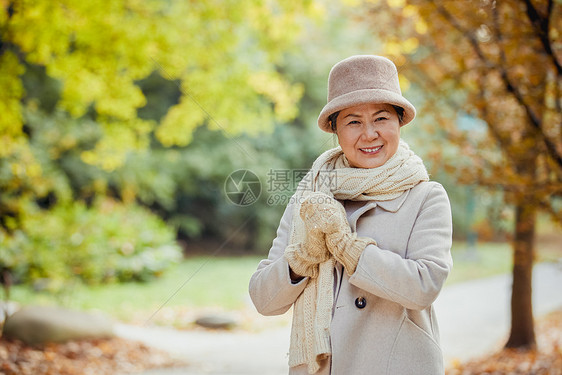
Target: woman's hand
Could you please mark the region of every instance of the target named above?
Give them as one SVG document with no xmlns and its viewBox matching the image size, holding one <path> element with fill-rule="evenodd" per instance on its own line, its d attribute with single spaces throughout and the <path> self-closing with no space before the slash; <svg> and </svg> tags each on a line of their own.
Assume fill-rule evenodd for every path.
<svg viewBox="0 0 562 375">
<path fill-rule="evenodd" d="M 299 278 L 308 276 L 315 279 L 318 275 L 319 264 L 329 259 L 330 257 L 330 253 L 326 247 L 325 234 L 320 231 L 314 230 L 306 233 L 305 242 L 289 245 L 285 250 L 285 257 L 289 263 L 290 271 L 292 271 L 291 278 L 294 281 L 300 281 Z"/>
<path fill-rule="evenodd" d="M 300 215 L 303 220 L 307 230 L 319 230 L 327 234 L 339 231 L 341 228 L 345 227 L 349 228 L 344 207 L 336 200 L 332 197 L 324 193 L 318 192 L 314 192 L 307 196 L 304 202 L 301 204 Z"/>
<path fill-rule="evenodd" d="M 343 265 L 349 275 L 355 272 L 360 256 L 367 245 L 376 243 L 373 239 L 364 237 L 358 237 L 357 234 L 352 232 L 349 225 L 344 207 L 335 199 L 323 193 L 316 192 L 309 195 L 302 204 L 300 214 L 307 229 L 307 232 L 314 231 L 322 231 L 325 235 L 324 239 L 328 250 L 334 257 L 339 262 Z"/>
<path fill-rule="evenodd" d="M 289 264 L 292 281 L 300 281 L 300 276 L 307 276 L 315 279 L 318 275 L 319 264 L 329 259 L 331 255 L 326 246 L 325 234 L 320 228 L 320 224 L 308 219 L 303 219 L 305 230 L 303 242 L 288 246 L 285 251 L 285 257 Z M 302 206 L 301 208 L 300 215 L 303 216 Z M 317 219 L 317 214 L 314 218 Z M 311 213 L 315 210 L 313 209 Z"/>
</svg>

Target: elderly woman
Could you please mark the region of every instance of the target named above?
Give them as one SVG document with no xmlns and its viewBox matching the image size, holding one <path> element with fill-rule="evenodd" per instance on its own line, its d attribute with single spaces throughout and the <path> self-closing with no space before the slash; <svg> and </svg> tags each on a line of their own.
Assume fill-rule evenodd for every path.
<svg viewBox="0 0 562 375">
<path fill-rule="evenodd" d="M 390 60 L 379 56 L 353 56 L 336 64 L 330 72 L 328 84 L 328 102 L 319 115 L 318 124 L 322 130 L 336 134 L 340 146 L 321 154 L 301 183 L 284 213 L 267 259 L 261 261 L 250 281 L 250 295 L 258 311 L 265 315 L 283 314 L 293 306 L 293 318 L 289 356 L 290 374 L 342 374 L 435 375 L 444 373 L 437 321 L 432 304 L 440 292 L 452 266 L 450 253 L 452 230 L 450 205 L 446 192 L 440 184 L 430 181 L 422 161 L 400 137 L 400 129 L 415 117 L 415 107 L 401 95 L 396 67 Z"/>
</svg>

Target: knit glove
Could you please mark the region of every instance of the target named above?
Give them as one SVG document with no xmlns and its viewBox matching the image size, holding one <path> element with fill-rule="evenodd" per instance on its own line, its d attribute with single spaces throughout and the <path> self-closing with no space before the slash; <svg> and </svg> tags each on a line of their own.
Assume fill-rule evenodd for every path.
<svg viewBox="0 0 562 375">
<path fill-rule="evenodd" d="M 322 241 L 323 252 L 308 251 L 311 249 L 304 244 L 298 243 L 288 246 L 285 250 L 285 258 L 289 264 L 289 266 L 294 273 L 299 276 L 314 278 L 318 278 L 318 265 L 323 262 L 324 262 L 330 258 L 330 254 L 326 248 L 326 244 Z"/>
<path fill-rule="evenodd" d="M 291 269 L 296 274 L 300 276 L 305 276 L 313 278 L 318 277 L 319 265 L 330 258 L 330 254 L 326 246 L 324 233 L 318 230 L 307 230 L 304 242 L 290 245 L 286 248 L 284 254 L 285 258 L 288 262 Z"/>
<path fill-rule="evenodd" d="M 344 207 L 335 199 L 323 193 L 313 193 L 302 203 L 301 210 L 301 216 L 306 226 L 314 227 L 319 229 L 325 233 L 326 246 L 335 259 L 343 265 L 348 275 L 352 275 L 355 271 L 360 257 L 367 245 L 376 243 L 373 239 L 365 237 L 360 237 L 351 231 Z"/>
</svg>

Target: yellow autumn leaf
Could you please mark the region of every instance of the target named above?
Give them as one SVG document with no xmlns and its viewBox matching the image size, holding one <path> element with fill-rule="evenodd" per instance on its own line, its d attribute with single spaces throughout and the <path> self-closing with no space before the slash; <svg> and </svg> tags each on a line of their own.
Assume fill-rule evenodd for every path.
<svg viewBox="0 0 562 375">
<path fill-rule="evenodd" d="M 406 5 L 402 10 L 402 14 L 406 17 L 413 17 L 418 15 L 418 10 L 416 6 L 412 5 Z"/>
<path fill-rule="evenodd" d="M 412 37 L 407 39 L 401 44 L 401 49 L 403 53 L 409 54 L 413 53 L 418 48 L 419 44 L 418 38 Z"/>
<path fill-rule="evenodd" d="M 392 41 L 389 41 L 384 44 L 383 50 L 385 55 L 397 56 L 401 54 L 401 48 L 400 43 Z"/>
<path fill-rule="evenodd" d="M 352 7 L 356 7 L 362 4 L 362 0 L 340 0 L 343 5 L 345 6 Z"/>
<path fill-rule="evenodd" d="M 109 138 L 109 136 L 103 138 L 98 142 L 93 150 L 89 150 L 81 152 L 81 158 L 84 162 L 92 165 L 96 165 L 107 171 L 113 171 L 124 163 L 127 155 L 128 151 L 123 145 L 128 143 L 129 140 L 126 134 L 117 134 L 116 132 L 112 132 L 115 138 Z"/>
<path fill-rule="evenodd" d="M 9 47 L 0 56 L 0 157 L 9 156 L 15 152 L 14 139 L 21 135 L 24 143 L 28 141 L 22 130 L 22 114 L 32 101 L 22 101 L 24 94 L 21 76 L 27 63 L 45 68 L 46 75 L 60 85 L 60 96 L 56 108 L 76 118 L 92 113 L 98 122 L 111 121 L 126 123 L 122 129 L 129 128 L 130 136 L 105 132 L 99 145 L 81 154 L 84 161 L 110 169 L 123 160 L 127 150 L 146 144 L 147 134 L 153 132 L 164 145 L 187 145 L 192 139 L 192 132 L 199 126 L 208 124 L 230 135 L 269 130 L 274 120 L 289 120 L 296 116 L 303 89 L 286 81 L 276 70 L 286 50 L 293 45 L 307 20 L 319 21 L 327 13 L 325 4 L 319 1 L 291 2 L 280 0 L 249 2 L 223 2 L 219 8 L 215 2 L 201 2 L 195 7 L 184 1 L 167 2 L 135 0 L 91 1 L 60 0 L 12 1 L 0 0 L 0 20 L 2 24 L 2 40 Z M 183 89 L 177 105 L 170 108 L 157 129 L 154 123 L 133 126 L 138 110 L 147 102 L 137 83 L 155 70 L 165 79 L 176 82 Z M 258 69 L 269 74 L 268 87 L 254 87 L 247 80 Z M 9 23 L 5 23 L 8 6 L 12 7 Z M 17 56 L 11 51 L 12 47 L 19 52 Z M 120 140 L 104 140 L 109 136 Z M 63 144 L 72 145 L 69 138 Z"/>
<path fill-rule="evenodd" d="M 192 98 L 185 98 L 178 104 L 172 107 L 168 112 L 158 128 L 156 130 L 156 138 L 165 146 L 174 146 L 172 145 L 184 146 L 190 143 L 192 139 L 192 134 L 195 129 L 200 126 L 206 117 L 205 112 L 196 104 Z"/>
<path fill-rule="evenodd" d="M 428 30 L 428 26 L 427 25 L 423 19 L 417 19 L 415 23 L 415 29 L 418 34 L 426 34 Z"/>
<path fill-rule="evenodd" d="M 310 15 L 311 19 L 318 21 L 318 20 L 322 20 L 326 16 L 327 10 L 325 5 L 321 3 L 317 2 L 312 2 L 311 6 L 310 7 Z"/>
<path fill-rule="evenodd" d="M 259 93 L 264 95 L 274 103 L 274 111 L 278 118 L 285 121 L 293 119 L 297 115 L 298 111 L 296 104 L 304 92 L 304 88 L 300 85 L 291 85 L 280 77 L 278 74 L 274 74 L 263 72 L 254 74 L 250 78 L 250 85 Z"/>
<path fill-rule="evenodd" d="M 390 7 L 395 8 L 401 8 L 405 6 L 405 0 L 387 0 L 387 3 Z"/>
<path fill-rule="evenodd" d="M 20 64 L 16 55 L 10 51 L 6 51 L 0 55 L 0 69 L 2 73 L 0 77 L 0 134 L 8 136 L 19 136 L 21 133 L 22 120 L 21 111 L 21 99 L 24 92 L 24 88 L 19 76 L 25 72 L 25 68 Z M 0 153 L 7 151 L 3 148 L 1 148 Z"/>
<path fill-rule="evenodd" d="M 410 81 L 403 75 L 399 73 L 399 84 L 402 92 L 404 92 L 408 91 L 411 85 Z"/>
</svg>

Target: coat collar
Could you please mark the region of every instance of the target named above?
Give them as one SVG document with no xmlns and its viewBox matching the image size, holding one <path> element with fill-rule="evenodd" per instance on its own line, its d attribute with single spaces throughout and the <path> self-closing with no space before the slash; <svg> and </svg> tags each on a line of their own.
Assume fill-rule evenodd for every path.
<svg viewBox="0 0 562 375">
<path fill-rule="evenodd" d="M 403 194 L 396 198 L 392 200 L 384 201 L 374 201 L 377 205 L 378 206 L 389 212 L 397 212 L 404 203 L 406 200 L 410 192 L 410 189 L 406 191 Z"/>
<path fill-rule="evenodd" d="M 396 198 L 392 200 L 384 201 L 365 201 L 360 207 L 355 209 L 347 210 L 349 223 L 353 231 L 357 230 L 356 229 L 356 224 L 358 219 L 366 212 L 378 206 L 386 211 L 394 213 L 397 212 L 406 200 L 409 194 L 410 190 L 406 190 L 403 194 Z"/>
<path fill-rule="evenodd" d="M 386 211 L 396 213 L 404 203 L 409 195 L 410 189 L 402 194 L 398 197 L 391 200 L 386 200 L 384 201 L 380 200 L 364 201 L 362 205 L 354 212 L 354 216 L 356 214 L 361 215 L 369 210 L 374 208 L 378 206 Z"/>
</svg>

